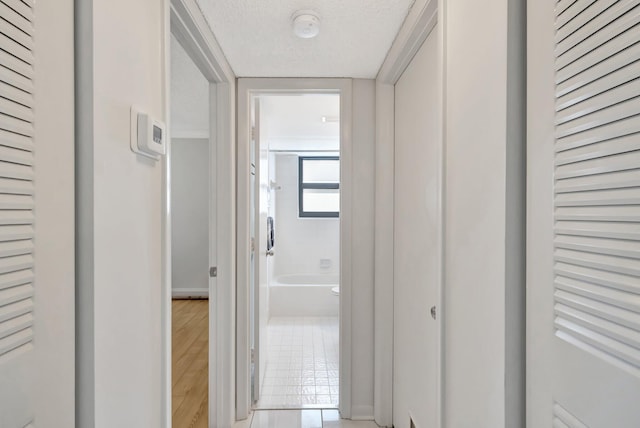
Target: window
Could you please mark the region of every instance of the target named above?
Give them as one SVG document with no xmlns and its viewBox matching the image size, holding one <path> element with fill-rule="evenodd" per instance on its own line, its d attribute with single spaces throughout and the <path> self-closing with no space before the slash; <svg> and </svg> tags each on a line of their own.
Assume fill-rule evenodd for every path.
<svg viewBox="0 0 640 428">
<path fill-rule="evenodd" d="M 299 185 L 299 217 L 339 217 L 340 197 L 339 185 L 340 169 L 339 157 L 335 156 L 327 156 L 321 157 L 316 156 L 312 157 L 299 157 L 299 173 L 298 177 Z"/>
</svg>

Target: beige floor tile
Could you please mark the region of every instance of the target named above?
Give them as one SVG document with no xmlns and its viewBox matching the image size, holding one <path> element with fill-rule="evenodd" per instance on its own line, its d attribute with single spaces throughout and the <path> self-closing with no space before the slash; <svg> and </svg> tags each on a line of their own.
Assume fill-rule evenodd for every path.
<svg viewBox="0 0 640 428">
<path fill-rule="evenodd" d="M 340 419 L 339 411 L 335 410 L 322 410 L 323 424 L 323 428 L 378 428 L 377 424 L 372 421 L 355 421 Z"/>
<path fill-rule="evenodd" d="M 322 414 L 321 410 L 258 410 L 254 412 L 251 428 L 322 428 Z"/>
</svg>

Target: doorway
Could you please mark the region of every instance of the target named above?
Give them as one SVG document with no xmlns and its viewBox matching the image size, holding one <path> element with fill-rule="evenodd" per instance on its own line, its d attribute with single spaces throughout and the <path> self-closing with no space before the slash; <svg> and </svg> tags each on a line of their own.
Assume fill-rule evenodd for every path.
<svg viewBox="0 0 640 428">
<path fill-rule="evenodd" d="M 177 39 L 171 35 L 171 112 L 170 123 L 171 152 L 169 159 L 172 176 L 170 191 L 171 223 L 172 369 L 172 427 L 200 426 L 205 427 L 209 425 L 208 399 L 209 359 L 209 267 L 211 240 L 215 235 L 215 211 L 210 209 L 210 199 L 215 196 L 215 183 L 209 179 L 215 176 L 214 148 L 211 143 L 212 125 L 210 110 L 213 95 L 209 92 L 209 83 Z"/>
<path fill-rule="evenodd" d="M 350 193 L 351 183 L 351 79 L 240 79 L 238 93 L 238 267 L 236 367 L 236 419 L 245 419 L 252 408 L 339 408 L 343 417 L 350 417 L 350 384 L 351 354 L 350 326 L 351 248 L 350 236 L 351 206 Z M 318 129 L 333 129 L 333 137 L 323 138 L 295 135 L 293 128 L 305 129 L 304 120 L 281 120 L 306 114 L 313 116 Z M 334 110 L 312 113 L 296 104 L 310 102 L 315 98 L 335 103 Z M 310 238 L 302 239 L 303 232 L 287 231 L 297 225 L 309 226 L 316 223 Z M 333 178 L 307 180 L 315 170 L 333 170 Z M 331 250 L 321 248 L 327 241 L 331 227 L 337 236 Z M 300 242 L 306 242 L 310 256 L 305 257 Z M 305 339 L 311 346 L 305 352 Z"/>
<path fill-rule="evenodd" d="M 336 94 L 282 94 L 278 95 L 256 95 L 252 100 L 252 120 L 251 183 L 252 205 L 251 238 L 254 243 L 250 266 L 251 276 L 251 400 L 255 409 L 290 408 L 337 408 L 339 399 L 340 224 L 340 96 Z"/>
<path fill-rule="evenodd" d="M 200 89 L 207 98 L 209 132 L 205 137 L 208 141 L 208 174 L 206 178 L 209 191 L 207 195 L 208 231 L 207 265 L 204 274 L 207 278 L 208 299 L 207 366 L 208 424 L 215 426 L 231 426 L 233 422 L 234 397 L 232 376 L 233 340 L 235 325 L 235 207 L 235 107 L 236 79 L 198 5 L 195 0 L 170 0 L 167 4 L 170 11 L 167 17 L 165 62 L 167 93 L 171 94 L 171 37 L 175 38 L 186 54 L 206 80 L 207 86 Z M 169 144 L 163 170 L 163 291 L 162 313 L 163 331 L 163 426 L 171 426 L 172 414 L 172 304 L 173 291 L 172 282 L 172 241 L 173 211 L 171 206 L 173 173 L 172 166 L 172 144 Z M 203 138 L 203 133 L 191 133 L 184 129 L 179 138 Z M 172 99 L 169 95 L 165 109 L 171 110 Z M 174 124 L 169 121 L 168 128 L 171 137 Z"/>
</svg>

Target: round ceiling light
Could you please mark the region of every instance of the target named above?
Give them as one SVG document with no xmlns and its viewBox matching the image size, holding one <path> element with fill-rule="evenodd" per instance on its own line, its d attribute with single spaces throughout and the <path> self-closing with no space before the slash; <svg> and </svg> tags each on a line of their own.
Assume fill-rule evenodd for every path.
<svg viewBox="0 0 640 428">
<path fill-rule="evenodd" d="M 292 16 L 293 24 L 293 32 L 298 37 L 307 39 L 315 37 L 320 33 L 320 18 L 314 11 L 298 11 Z"/>
</svg>

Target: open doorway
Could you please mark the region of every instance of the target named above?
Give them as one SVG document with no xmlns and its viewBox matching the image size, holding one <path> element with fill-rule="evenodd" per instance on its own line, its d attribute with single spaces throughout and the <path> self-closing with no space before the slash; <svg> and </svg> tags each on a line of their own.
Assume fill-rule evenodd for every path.
<svg viewBox="0 0 640 428">
<path fill-rule="evenodd" d="M 210 208 L 210 199 L 215 185 L 209 180 L 212 175 L 212 124 L 210 111 L 211 99 L 208 81 L 176 38 L 171 35 L 171 108 L 170 129 L 171 147 L 170 160 L 171 178 L 170 195 L 171 221 L 172 369 L 172 426 L 176 428 L 209 426 L 209 294 L 209 277 L 211 224 L 215 224 L 215 213 Z"/>
<path fill-rule="evenodd" d="M 170 112 L 168 127 L 170 140 L 163 170 L 163 228 L 162 241 L 163 253 L 162 350 L 163 372 L 162 386 L 163 426 L 231 426 L 234 420 L 233 363 L 233 343 L 235 327 L 235 232 L 236 178 L 235 107 L 236 79 L 198 5 L 195 0 L 170 0 L 166 38 L 165 70 L 168 76 L 166 80 L 168 97 L 166 107 Z M 174 252 L 180 251 L 179 244 L 173 242 L 179 233 L 173 230 L 177 224 L 174 219 L 180 200 L 173 195 L 181 181 L 180 168 L 175 164 L 181 157 L 188 174 L 196 174 L 190 166 L 207 164 L 207 173 L 191 179 L 198 184 L 198 191 L 203 195 L 200 206 L 184 215 L 199 217 L 198 243 L 207 242 L 206 249 L 202 244 L 196 249 L 198 262 L 191 273 L 198 282 L 186 281 L 178 292 L 174 269 Z M 200 340 L 199 369 L 189 371 L 181 384 L 177 384 L 179 368 L 192 366 L 183 358 L 174 358 L 172 345 L 180 345 L 178 339 L 191 337 L 185 344 L 197 342 L 185 331 L 173 316 L 174 297 L 198 297 L 204 300 L 198 309 L 202 311 L 200 327 L 194 327 Z M 190 409 L 197 418 L 197 425 L 172 422 L 175 413 Z M 201 382 L 196 391 L 185 386 L 186 380 L 195 376 Z M 175 62 L 176 55 L 181 57 L 182 67 L 190 70 L 186 77 Z M 207 149 L 195 148 L 199 144 L 194 140 L 206 140 Z M 182 396 L 195 397 L 196 401 L 182 400 Z M 205 215 L 208 220 L 208 229 L 202 226 Z M 194 160 L 194 151 L 200 158 Z M 173 147 L 179 150 L 174 156 Z"/>
<path fill-rule="evenodd" d="M 329 297 L 337 298 L 339 314 L 338 337 L 338 408 L 343 419 L 351 417 L 352 337 L 352 242 L 353 193 L 352 100 L 353 87 L 351 79 L 281 79 L 239 78 L 237 94 L 238 119 L 237 178 L 237 268 L 235 373 L 236 377 L 236 420 L 246 419 L 260 398 L 267 369 L 264 348 L 268 347 L 268 305 L 264 297 L 270 298 L 268 280 L 260 281 L 261 273 L 265 279 L 270 262 L 276 274 L 275 255 L 283 256 L 278 248 L 281 244 L 278 237 L 281 226 L 277 220 L 280 215 L 277 200 L 284 187 L 279 190 L 277 161 L 272 183 L 267 172 L 260 166 L 269 164 L 269 146 L 260 144 L 261 130 L 261 120 L 270 121 L 255 111 L 263 108 L 261 102 L 269 96 L 305 99 L 309 97 L 334 95 L 339 102 L 339 109 L 335 116 L 328 112 L 316 114 L 319 125 L 334 126 L 340 131 L 336 146 L 309 148 L 309 153 L 330 154 L 322 150 L 331 150 L 338 154 L 340 179 L 338 184 L 339 217 L 333 219 L 339 226 L 339 253 L 336 263 L 331 265 L 338 273 L 339 296 L 331 295 L 332 286 L 328 288 Z M 267 256 L 267 219 L 269 213 L 267 199 L 269 193 L 275 197 L 273 256 Z M 336 400 L 330 397 L 331 403 L 318 405 L 317 399 L 308 406 L 334 408 Z M 273 408 L 302 407 L 297 403 L 288 404 L 274 403 L 268 406 Z M 299 218 L 299 205 L 295 205 L 294 215 Z M 284 345 L 283 350 L 292 350 L 291 345 Z M 276 158 L 276 151 L 272 149 L 271 159 Z M 287 362 L 280 362 L 280 368 L 284 369 Z M 260 194 L 264 195 L 264 203 L 260 203 Z M 330 383 L 328 371 L 325 383 Z M 291 385 L 294 392 L 299 385 Z M 299 139 L 294 135 L 288 141 Z M 316 266 L 320 269 L 319 257 Z M 297 273 L 308 273 L 298 269 Z M 299 197 L 296 193 L 296 204 Z"/>
<path fill-rule="evenodd" d="M 254 243 L 250 266 L 250 286 L 251 398 L 255 409 L 288 408 L 337 408 L 339 403 L 340 247 L 340 94 L 300 94 L 255 95 L 251 101 L 252 142 L 251 159 L 251 239 Z"/>
</svg>

